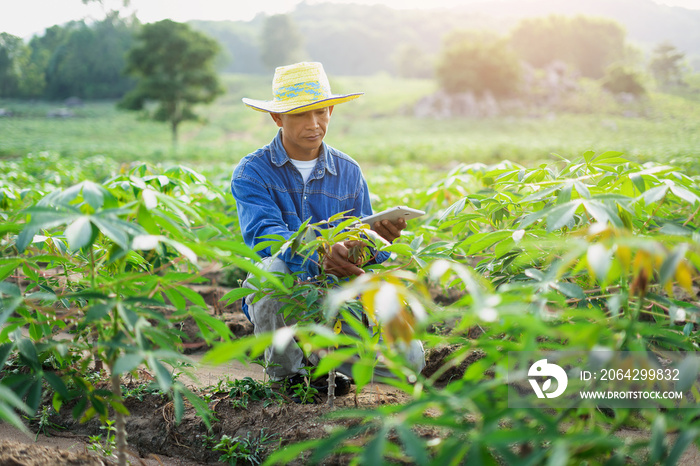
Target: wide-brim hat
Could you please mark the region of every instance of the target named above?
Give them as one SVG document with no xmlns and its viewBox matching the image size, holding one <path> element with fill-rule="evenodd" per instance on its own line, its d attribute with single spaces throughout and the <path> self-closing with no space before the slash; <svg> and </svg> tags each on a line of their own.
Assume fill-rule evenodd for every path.
<svg viewBox="0 0 700 466">
<path fill-rule="evenodd" d="M 276 68 L 272 84 L 273 100 L 266 101 L 246 98 L 241 99 L 245 104 L 257 111 L 284 114 L 298 113 L 331 106 L 346 102 L 360 97 L 364 93 L 356 93 L 340 95 L 331 93 L 329 81 L 321 63 L 315 62 L 303 62 Z"/>
</svg>

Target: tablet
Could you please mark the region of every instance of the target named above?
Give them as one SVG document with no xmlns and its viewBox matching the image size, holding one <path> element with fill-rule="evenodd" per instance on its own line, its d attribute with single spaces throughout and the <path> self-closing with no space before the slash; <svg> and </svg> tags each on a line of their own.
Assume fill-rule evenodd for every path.
<svg viewBox="0 0 700 466">
<path fill-rule="evenodd" d="M 397 206 L 360 219 L 362 223 L 367 224 L 373 227 L 374 223 L 378 221 L 388 220 L 394 222 L 401 218 L 408 220 L 419 217 L 425 214 L 425 212 L 420 210 L 410 208 L 406 206 Z"/>
</svg>

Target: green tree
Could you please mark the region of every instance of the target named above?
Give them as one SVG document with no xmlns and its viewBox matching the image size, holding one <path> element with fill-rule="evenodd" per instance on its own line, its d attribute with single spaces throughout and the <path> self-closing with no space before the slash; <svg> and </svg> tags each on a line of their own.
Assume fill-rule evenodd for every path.
<svg viewBox="0 0 700 466">
<path fill-rule="evenodd" d="M 673 45 L 667 42 L 660 44 L 654 49 L 650 63 L 649 68 L 653 76 L 661 86 L 679 85 L 683 83 L 683 62 L 685 58 L 685 54 L 680 51 Z"/>
<path fill-rule="evenodd" d="M 266 19 L 262 30 L 260 54 L 263 64 L 270 69 L 283 65 L 298 61 L 302 55 L 302 37 L 291 17 L 288 15 L 272 15 Z"/>
<path fill-rule="evenodd" d="M 431 56 L 422 48 L 414 44 L 402 44 L 398 49 L 395 56 L 395 62 L 398 76 L 408 78 L 429 78 L 433 76 L 434 65 L 431 60 Z"/>
<path fill-rule="evenodd" d="M 440 86 L 449 93 L 455 93 L 471 91 L 479 95 L 489 92 L 496 97 L 504 97 L 516 92 L 520 83 L 521 73 L 521 68 L 516 55 L 512 51 L 507 41 L 501 39 L 462 32 L 458 32 L 447 36 L 445 40 L 445 45 L 439 57 L 436 74 Z"/>
<path fill-rule="evenodd" d="M 21 55 L 24 54 L 25 46 L 21 38 L 12 35 L 7 33 L 0 33 L 0 97 L 16 97 L 18 92 L 22 72 L 20 65 Z"/>
<path fill-rule="evenodd" d="M 518 24 L 511 34 L 511 42 L 515 51 L 527 62 L 536 67 L 541 68 L 556 60 L 561 60 L 571 65 L 580 72 L 583 76 L 598 79 L 604 75 L 607 67 L 613 63 L 620 61 L 625 56 L 625 32 L 621 24 L 609 19 L 584 17 L 586 16 L 566 17 L 553 15 L 548 17 L 525 19 Z"/>
<path fill-rule="evenodd" d="M 177 145 L 178 126 L 184 121 L 197 119 L 192 106 L 201 103 L 210 103 L 223 92 L 214 68 L 214 61 L 219 50 L 219 46 L 217 42 L 203 34 L 192 30 L 188 25 L 167 20 L 145 25 L 137 37 L 137 44 L 128 52 L 126 72 L 137 79 L 136 88 L 128 93 L 118 104 L 119 108 L 147 111 L 145 105 L 150 100 L 158 103 L 156 110 L 148 113 L 149 117 L 157 121 L 168 122 L 171 126 L 173 146 Z"/>
<path fill-rule="evenodd" d="M 122 97 L 133 85 L 133 81 L 122 74 L 125 64 L 124 56 L 133 44 L 133 36 L 138 26 L 138 21 L 133 18 L 128 19 L 120 18 L 118 12 L 112 11 L 104 20 L 89 26 L 82 22 L 72 25 L 68 33 L 58 33 L 64 39 L 60 46 L 54 47 L 47 64 L 47 80 L 46 97 L 53 99 L 60 99 L 72 96 L 76 96 L 89 99 Z"/>
<path fill-rule="evenodd" d="M 628 93 L 637 96 L 643 95 L 646 91 L 641 78 L 640 74 L 636 71 L 630 68 L 620 64 L 610 65 L 602 81 L 603 88 L 615 94 Z"/>
</svg>

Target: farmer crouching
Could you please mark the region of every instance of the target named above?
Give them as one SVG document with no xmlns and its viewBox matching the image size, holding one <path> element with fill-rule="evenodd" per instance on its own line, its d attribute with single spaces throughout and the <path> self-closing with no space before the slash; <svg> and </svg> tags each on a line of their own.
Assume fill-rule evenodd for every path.
<svg viewBox="0 0 700 466">
<path fill-rule="evenodd" d="M 328 79 L 321 64 L 304 62 L 276 68 L 272 84 L 273 100 L 265 101 L 244 98 L 243 102 L 252 109 L 268 113 L 280 130 L 270 143 L 243 158 L 234 170 L 230 188 L 236 201 L 243 238 L 248 246 L 253 247 L 267 235 L 278 235 L 288 239 L 308 218 L 313 223 L 324 221 L 341 212 L 361 218 L 372 214 L 369 191 L 359 165 L 347 155 L 323 142 L 335 105 L 359 98 L 363 94 L 332 95 Z M 306 375 L 304 353 L 293 340 L 282 352 L 269 347 L 265 353 L 268 376 L 283 387 L 290 387 L 303 382 Z M 252 321 L 256 335 L 276 330 L 295 323 L 286 321 L 280 311 L 284 303 L 268 295 L 253 303 L 252 295 L 245 299 L 244 308 Z M 268 247 L 259 252 L 265 270 L 287 274 L 300 273 L 302 279 L 308 279 L 320 274 L 319 265 L 287 250 L 274 259 Z M 361 265 L 350 260 L 347 242 L 334 243 L 320 264 L 324 273 L 341 277 L 352 277 L 365 273 Z M 390 244 L 399 237 L 406 224 L 404 219 L 394 223 L 386 221 L 373 225 L 373 229 Z M 349 393 L 351 384 L 351 366 L 347 364 L 336 370 L 336 395 Z M 422 344 L 416 340 L 410 346 L 406 356 L 415 370 L 420 372 L 426 363 Z M 388 258 L 388 253 L 379 253 L 370 263 L 380 263 Z M 324 389 L 325 377 L 311 383 L 319 390 Z M 375 375 L 392 376 L 387 369 L 377 368 Z M 252 287 L 247 279 L 244 286 Z"/>
</svg>

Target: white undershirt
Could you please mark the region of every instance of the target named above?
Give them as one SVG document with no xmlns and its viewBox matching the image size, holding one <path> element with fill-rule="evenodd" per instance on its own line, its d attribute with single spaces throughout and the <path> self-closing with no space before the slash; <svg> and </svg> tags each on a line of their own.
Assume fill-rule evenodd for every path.
<svg viewBox="0 0 700 466">
<path fill-rule="evenodd" d="M 303 182 L 306 183 L 310 176 L 317 162 L 318 158 L 312 160 L 306 161 L 297 160 L 290 158 L 291 163 L 296 167 L 301 174 L 303 179 Z"/>
</svg>

